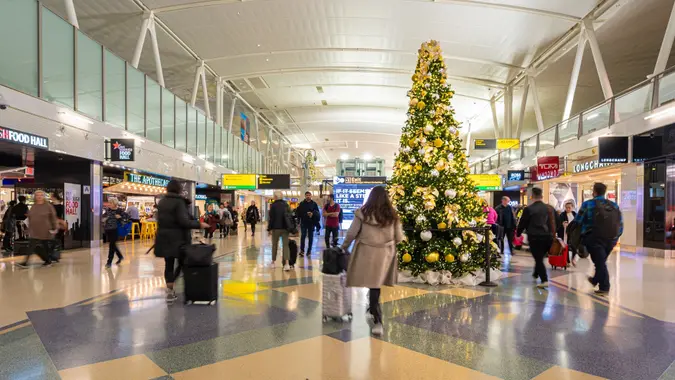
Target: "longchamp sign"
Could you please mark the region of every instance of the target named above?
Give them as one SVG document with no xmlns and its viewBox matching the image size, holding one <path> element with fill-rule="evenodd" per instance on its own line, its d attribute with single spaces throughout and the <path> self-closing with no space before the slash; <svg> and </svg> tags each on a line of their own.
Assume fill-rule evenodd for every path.
<svg viewBox="0 0 675 380">
<path fill-rule="evenodd" d="M 577 164 L 574 165 L 573 169 L 573 173 L 579 173 L 606 167 L 614 165 L 613 163 L 600 163 L 599 160 L 595 159 L 591 160 Z"/>
<path fill-rule="evenodd" d="M 8 128 L 0 127 L 0 141 L 5 141 L 22 145 L 37 148 L 44 149 L 48 149 L 48 138 L 27 133 L 23 132 L 16 131 Z"/>
</svg>

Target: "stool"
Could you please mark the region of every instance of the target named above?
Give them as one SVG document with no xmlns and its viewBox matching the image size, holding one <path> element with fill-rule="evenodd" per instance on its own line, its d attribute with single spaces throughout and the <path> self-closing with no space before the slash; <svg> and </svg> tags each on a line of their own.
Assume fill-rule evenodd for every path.
<svg viewBox="0 0 675 380">
<path fill-rule="evenodd" d="M 133 241 L 137 232 L 140 233 L 141 227 L 140 229 L 140 224 L 137 222 L 133 222 L 131 227 L 131 231 L 130 233 L 132 240 Z M 126 238 L 125 236 L 125 240 L 126 242 Z"/>
</svg>

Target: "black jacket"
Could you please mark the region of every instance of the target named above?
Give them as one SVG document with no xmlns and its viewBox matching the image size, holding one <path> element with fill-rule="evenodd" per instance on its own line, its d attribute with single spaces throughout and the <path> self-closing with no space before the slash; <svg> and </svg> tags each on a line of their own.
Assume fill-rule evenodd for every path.
<svg viewBox="0 0 675 380">
<path fill-rule="evenodd" d="M 301 225 L 314 226 L 319 222 L 320 218 L 320 211 L 317 203 L 312 200 L 308 201 L 302 201 L 295 210 L 296 218 L 300 221 Z M 310 212 L 314 213 L 311 218 L 306 214 Z"/>
<path fill-rule="evenodd" d="M 517 229 L 517 235 L 521 235 L 524 230 L 527 230 L 528 238 L 539 237 L 552 237 L 558 224 L 557 221 L 557 214 L 551 206 L 547 205 L 541 201 L 537 201 L 524 209 L 520 222 Z"/>
<path fill-rule="evenodd" d="M 276 200 L 271 204 L 269 211 L 269 220 L 267 229 L 268 231 L 275 230 L 288 230 L 286 215 L 291 212 L 288 204 L 283 200 Z"/>
<path fill-rule="evenodd" d="M 12 211 L 17 221 L 22 221 L 26 219 L 27 217 L 28 210 L 28 206 L 24 203 L 17 203 L 12 209 Z"/>
<path fill-rule="evenodd" d="M 566 213 L 564 210 L 563 212 L 559 214 L 558 218 L 557 233 L 559 238 L 564 239 L 565 229 L 563 225 L 564 222 L 567 221 Z M 576 217 L 577 213 L 573 211 L 572 212 L 573 216 Z"/>
<path fill-rule="evenodd" d="M 249 206 L 246 212 L 246 222 L 250 224 L 255 224 L 259 222 L 260 222 L 260 214 L 258 209 L 257 206 Z"/>
<path fill-rule="evenodd" d="M 159 201 L 157 214 L 158 229 L 156 234 L 155 249 L 155 255 L 158 257 L 172 257 L 177 258 L 181 256 L 185 246 L 191 244 L 191 229 L 200 229 L 200 224 L 198 220 L 191 219 L 188 213 L 187 200 L 183 198 L 178 194 L 168 193 Z"/>
<path fill-rule="evenodd" d="M 498 215 L 497 223 L 506 229 L 511 229 L 516 228 L 516 220 L 514 212 L 511 206 L 504 206 L 500 204 L 495 209 Z"/>
</svg>

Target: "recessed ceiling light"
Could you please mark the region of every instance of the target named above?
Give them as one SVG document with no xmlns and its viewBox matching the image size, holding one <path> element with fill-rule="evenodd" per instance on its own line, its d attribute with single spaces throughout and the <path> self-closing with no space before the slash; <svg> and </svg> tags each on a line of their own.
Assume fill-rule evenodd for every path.
<svg viewBox="0 0 675 380">
<path fill-rule="evenodd" d="M 365 159 L 363 160 L 369 161 L 373 159 L 371 158 L 373 158 L 371 154 L 367 153 L 365 153 L 363 157 Z"/>
<path fill-rule="evenodd" d="M 342 153 L 344 154 L 341 154 L 340 158 L 343 160 L 347 160 L 349 157 L 350 156 L 346 153 Z"/>
<path fill-rule="evenodd" d="M 269 62 L 269 58 L 266 58 L 266 62 Z"/>
<path fill-rule="evenodd" d="M 257 47 L 261 47 L 261 44 L 257 44 Z"/>
</svg>

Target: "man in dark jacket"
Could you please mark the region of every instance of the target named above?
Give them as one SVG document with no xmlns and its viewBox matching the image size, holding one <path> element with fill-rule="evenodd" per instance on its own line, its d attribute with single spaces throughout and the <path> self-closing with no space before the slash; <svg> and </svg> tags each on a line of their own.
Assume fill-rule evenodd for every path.
<svg viewBox="0 0 675 380">
<path fill-rule="evenodd" d="M 28 206 L 26 204 L 26 196 L 18 196 L 19 203 L 13 207 L 12 212 L 16 221 L 18 234 L 18 240 L 25 240 L 25 232 L 23 228 L 23 223 L 21 223 L 27 219 L 28 210 Z"/>
<path fill-rule="evenodd" d="M 306 253 L 309 258 L 311 254 L 314 236 L 314 228 L 320 217 L 320 211 L 317 203 L 312 200 L 312 193 L 308 191 L 305 194 L 305 200 L 299 204 L 295 211 L 296 211 L 296 218 L 300 221 L 301 233 L 301 242 L 299 255 L 302 256 Z M 308 238 L 307 252 L 305 249 L 305 238 Z"/>
<path fill-rule="evenodd" d="M 7 252 L 12 252 L 12 241 L 14 237 L 16 222 L 13 212 L 13 208 L 16 204 L 16 201 L 13 200 L 8 203 L 8 207 L 3 216 L 3 229 L 4 235 L 3 239 L 2 248 Z"/>
<path fill-rule="evenodd" d="M 282 253 L 283 251 L 282 262 L 284 271 L 289 271 L 290 269 L 289 261 L 290 257 L 289 244 L 289 230 L 292 226 L 288 226 L 288 221 L 291 216 L 291 210 L 289 205 L 283 199 L 283 193 L 280 191 L 275 191 L 274 196 L 275 200 L 270 207 L 269 212 L 268 232 L 271 236 L 272 240 L 272 261 L 271 266 L 275 268 L 278 250 L 279 239 L 282 239 Z"/>
<path fill-rule="evenodd" d="M 504 228 L 504 233 L 507 239 L 511 254 L 513 254 L 514 246 L 513 242 L 515 237 L 514 232 L 516 228 L 517 223 L 513 209 L 509 204 L 510 202 L 510 197 L 504 196 L 501 201 L 502 203 L 495 208 L 498 215 L 497 223 Z M 503 250 L 504 245 L 502 243 L 502 254 L 504 253 Z"/>
<path fill-rule="evenodd" d="M 246 222 L 251 226 L 252 236 L 255 236 L 255 230 L 256 224 L 260 222 L 261 219 L 259 210 L 256 205 L 255 201 L 251 201 L 251 205 L 247 208 L 246 215 Z"/>
<path fill-rule="evenodd" d="M 537 286 L 540 288 L 546 288 L 548 284 L 547 272 L 544 263 L 544 258 L 552 244 L 557 224 L 555 210 L 550 206 L 542 202 L 542 190 L 538 188 L 532 188 L 532 204 L 525 208 L 517 230 L 519 236 L 525 229 L 527 231 L 530 248 L 531 253 L 535 260 L 535 268 L 533 276 L 540 279 L 541 283 Z"/>
<path fill-rule="evenodd" d="M 157 219 L 158 227 L 156 235 L 155 248 L 155 256 L 165 258 L 165 270 L 164 275 L 168 290 L 166 300 L 170 303 L 176 300 L 176 296 L 174 290 L 174 283 L 182 268 L 183 260 L 184 247 L 192 242 L 190 229 L 210 228 L 208 224 L 200 222 L 191 218 L 188 213 L 188 201 L 180 195 L 181 191 L 181 187 L 179 182 L 175 180 L 171 180 L 167 186 L 167 193 L 159 202 L 158 206 Z M 177 260 L 178 266 L 174 269 Z"/>
</svg>

